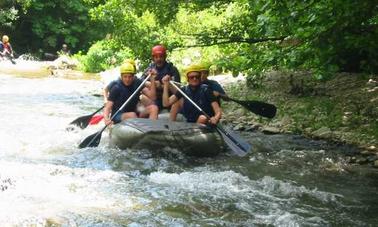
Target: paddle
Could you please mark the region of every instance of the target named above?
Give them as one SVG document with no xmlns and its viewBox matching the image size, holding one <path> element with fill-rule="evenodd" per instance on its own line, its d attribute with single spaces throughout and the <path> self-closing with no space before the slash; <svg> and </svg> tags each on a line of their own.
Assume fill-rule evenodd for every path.
<svg viewBox="0 0 378 227">
<path fill-rule="evenodd" d="M 226 95 L 222 94 L 218 95 L 224 100 L 227 101 L 231 100 L 241 105 L 245 108 L 254 113 L 261 116 L 269 118 L 273 118 L 276 114 L 277 109 L 274 105 L 267 103 L 259 101 L 241 100 L 237 100 Z"/>
<path fill-rule="evenodd" d="M 92 147 L 96 147 L 99 145 L 101 138 L 102 132 L 107 128 L 109 124 L 108 124 L 104 126 L 100 131 L 93 134 L 84 139 L 79 145 L 79 148 Z M 150 78 L 151 74 L 149 74 L 142 82 L 129 98 L 124 102 L 122 106 L 118 109 L 116 113 L 113 114 L 110 120 L 112 120 L 132 99 L 142 88 L 148 79 Z"/>
<path fill-rule="evenodd" d="M 273 118 L 276 114 L 277 109 L 274 105 L 267 103 L 259 101 L 242 100 L 238 100 L 230 97 L 224 94 L 219 94 L 219 95 L 223 100 L 228 101 L 233 101 L 241 105 L 248 110 L 258 115 L 269 118 Z M 181 84 L 177 82 L 173 82 L 176 84 L 181 85 Z"/>
<path fill-rule="evenodd" d="M 1 53 L 1 56 L 4 57 L 5 57 L 10 60 L 12 64 L 16 64 L 16 61 L 15 61 L 13 56 L 10 54 L 9 53 L 7 50 L 5 53 Z"/>
<path fill-rule="evenodd" d="M 251 149 L 251 145 L 245 141 L 239 136 L 234 132 L 231 129 L 223 128 L 219 122 L 215 127 L 222 137 L 225 142 L 234 153 L 239 156 L 245 156 L 250 149 Z M 194 106 L 204 115 L 210 120 L 210 116 L 205 112 L 180 89 L 174 82 L 170 81 L 170 82 L 187 100 Z"/>
<path fill-rule="evenodd" d="M 81 128 L 82 129 L 86 128 L 89 124 L 93 116 L 104 108 L 104 106 L 103 106 L 91 114 L 83 116 L 80 117 L 71 122 L 70 125 L 75 125 Z"/>
</svg>

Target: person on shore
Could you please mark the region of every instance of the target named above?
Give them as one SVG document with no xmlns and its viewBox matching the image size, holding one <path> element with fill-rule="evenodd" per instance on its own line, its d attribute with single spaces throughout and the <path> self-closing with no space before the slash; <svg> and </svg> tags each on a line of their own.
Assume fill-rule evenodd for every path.
<svg viewBox="0 0 378 227">
<path fill-rule="evenodd" d="M 162 80 L 164 85 L 163 94 L 163 105 L 166 107 L 172 106 L 171 105 L 176 102 L 181 102 L 182 109 L 182 113 L 188 122 L 194 122 L 198 123 L 205 124 L 209 123 L 214 125 L 218 123 L 222 115 L 222 111 L 212 91 L 208 87 L 207 85 L 201 83 L 201 69 L 196 65 L 191 65 L 186 69 L 186 74 L 188 85 L 182 88 L 182 91 L 194 102 L 208 115 L 210 116 L 210 120 L 200 111 L 188 100 L 178 91 L 169 97 L 169 86 L 170 76 L 165 76 Z"/>
<path fill-rule="evenodd" d="M 142 75 L 142 79 L 146 77 L 149 73 L 155 76 L 156 93 L 156 98 L 155 102 L 161 111 L 164 108 L 162 103 L 163 85 L 162 81 L 163 77 L 168 75 L 176 82 L 180 83 L 181 79 L 178 70 L 172 63 L 167 61 L 167 52 L 166 48 L 162 45 L 157 45 L 152 48 L 151 52 L 152 60 L 153 61 L 147 68 Z M 145 105 L 152 101 L 147 99 L 144 95 L 142 98 L 142 103 Z M 170 92 L 175 92 L 172 88 Z"/>
<path fill-rule="evenodd" d="M 2 43 L 0 48 L 1 50 L 0 55 L 3 57 L 7 57 L 11 59 L 14 58 L 13 51 L 13 49 L 10 43 L 9 42 L 9 37 L 6 35 L 5 34 L 2 38 Z"/>
<path fill-rule="evenodd" d="M 62 46 L 62 49 L 58 52 L 58 56 L 63 55 L 70 56 L 71 54 L 70 50 L 68 49 L 68 45 L 64 43 Z"/>
<path fill-rule="evenodd" d="M 122 110 L 117 113 L 117 115 L 113 116 L 119 109 L 131 96 L 137 89 L 140 85 L 141 81 L 135 79 L 135 75 L 136 71 L 134 66 L 130 63 L 124 63 L 120 68 L 120 76 L 121 80 L 115 84 L 110 90 L 108 100 L 105 106 L 104 111 L 104 120 L 106 125 L 114 123 L 118 123 L 125 119 L 141 117 L 148 117 L 151 119 L 157 119 L 158 115 L 158 108 L 156 105 L 152 104 L 146 107 L 143 112 L 137 112 L 137 104 L 139 100 L 139 95 L 135 95 Z M 156 90 L 154 82 L 155 78 L 152 76 L 150 76 L 152 84 L 150 88 L 144 87 L 141 91 L 145 96 L 152 100 L 156 100 Z"/>
</svg>

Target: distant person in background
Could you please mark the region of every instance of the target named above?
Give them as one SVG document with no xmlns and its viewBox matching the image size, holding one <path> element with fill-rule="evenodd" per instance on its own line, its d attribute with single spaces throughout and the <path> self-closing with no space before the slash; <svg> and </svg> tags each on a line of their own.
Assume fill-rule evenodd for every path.
<svg viewBox="0 0 378 227">
<path fill-rule="evenodd" d="M 159 107 L 159 111 L 163 109 L 162 98 L 163 90 L 163 86 L 162 79 L 168 74 L 171 78 L 171 79 L 177 82 L 180 82 L 180 75 L 177 68 L 170 62 L 167 61 L 167 52 L 166 48 L 162 45 L 157 45 L 152 48 L 151 52 L 152 60 L 153 61 L 143 73 L 142 78 L 143 80 L 149 74 L 155 75 L 156 92 L 156 96 L 155 104 Z M 141 100 L 144 105 L 147 105 L 152 101 L 147 99 L 143 96 Z"/>
<path fill-rule="evenodd" d="M 11 44 L 9 42 L 9 37 L 6 35 L 5 34 L 2 38 L 2 43 L 0 49 L 0 55 L 3 57 L 14 58 L 13 51 Z"/>
<path fill-rule="evenodd" d="M 58 53 L 58 55 L 65 55 L 69 56 L 71 54 L 69 48 L 68 50 L 68 45 L 64 43 L 62 46 L 62 48 Z"/>
</svg>

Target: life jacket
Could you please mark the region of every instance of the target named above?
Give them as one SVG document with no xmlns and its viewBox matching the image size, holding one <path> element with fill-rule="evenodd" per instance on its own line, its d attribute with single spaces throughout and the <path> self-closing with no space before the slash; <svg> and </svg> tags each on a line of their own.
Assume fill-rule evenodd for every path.
<svg viewBox="0 0 378 227">
<path fill-rule="evenodd" d="M 114 103 L 112 109 L 112 115 L 116 113 L 123 104 L 128 100 L 130 96 L 134 93 L 141 83 L 141 81 L 135 78 L 132 84 L 128 86 L 124 85 L 124 84 L 121 80 L 117 80 L 114 84 L 110 91 L 109 98 L 109 100 L 113 102 Z M 134 96 L 128 103 L 120 112 L 120 113 L 129 112 L 134 112 L 136 111 L 136 107 L 139 100 L 139 95 L 134 95 Z"/>
<path fill-rule="evenodd" d="M 145 71 L 143 75 L 144 79 L 147 75 L 148 71 L 152 69 L 156 69 L 157 73 L 155 80 L 159 80 L 161 83 L 163 77 L 168 74 L 169 75 L 173 77 L 172 79 L 177 82 L 180 82 L 180 76 L 176 67 L 170 62 L 165 62 L 165 64 L 161 67 L 157 67 L 155 63 L 151 63 Z"/>
<path fill-rule="evenodd" d="M 4 43 L 2 44 L 3 48 L 3 52 L 5 50 L 7 50 L 8 53 L 12 54 L 12 48 L 10 44 L 8 43 Z"/>
<path fill-rule="evenodd" d="M 214 116 L 214 112 L 211 105 L 210 95 L 211 95 L 210 90 L 209 90 L 207 85 L 203 84 L 201 84 L 198 88 L 193 90 L 190 86 L 186 86 L 182 89 L 185 94 L 193 101 L 205 112 L 210 116 Z M 188 100 L 184 97 L 184 101 L 182 111 L 183 115 L 184 115 L 188 122 L 196 122 L 198 118 L 202 113 Z"/>
</svg>

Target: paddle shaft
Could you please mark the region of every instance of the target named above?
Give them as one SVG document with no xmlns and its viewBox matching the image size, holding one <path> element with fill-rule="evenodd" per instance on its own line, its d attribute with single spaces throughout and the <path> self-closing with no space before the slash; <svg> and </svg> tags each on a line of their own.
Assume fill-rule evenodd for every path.
<svg viewBox="0 0 378 227">
<path fill-rule="evenodd" d="M 226 101 L 232 101 L 241 105 L 248 110 L 258 115 L 269 118 L 273 118 L 276 114 L 277 109 L 274 105 L 260 101 L 244 100 L 245 101 L 235 99 L 228 96 L 224 94 L 217 92 L 220 98 L 221 98 Z M 176 84 L 181 85 L 180 83 L 176 82 L 171 82 Z"/>
<path fill-rule="evenodd" d="M 129 103 L 132 99 L 141 89 L 149 78 L 150 78 L 151 74 L 149 74 L 142 82 L 129 98 L 125 101 L 121 107 L 114 113 L 110 119 L 112 121 L 119 112 Z M 80 144 L 79 147 L 81 148 L 90 146 L 93 142 L 94 141 L 95 141 L 98 136 L 102 134 L 102 132 L 111 124 L 106 124 L 101 130 L 95 134 L 93 138 L 91 139 L 89 143 L 85 144 L 84 145 L 86 146 L 81 146 L 84 144 Z M 82 142 L 85 142 L 86 138 L 85 140 Z M 89 136 L 90 137 L 93 135 Z"/>
<path fill-rule="evenodd" d="M 189 97 L 176 85 L 171 80 L 170 82 L 185 98 L 194 106 L 204 115 L 209 119 L 210 119 L 210 116 L 204 111 Z M 243 146 L 241 146 L 241 144 L 227 132 L 221 127 L 218 124 L 214 126 L 216 126 L 217 130 L 219 130 L 221 134 L 222 134 L 232 141 L 237 147 L 245 152 Z M 230 147 L 231 149 L 231 146 Z"/>
</svg>

